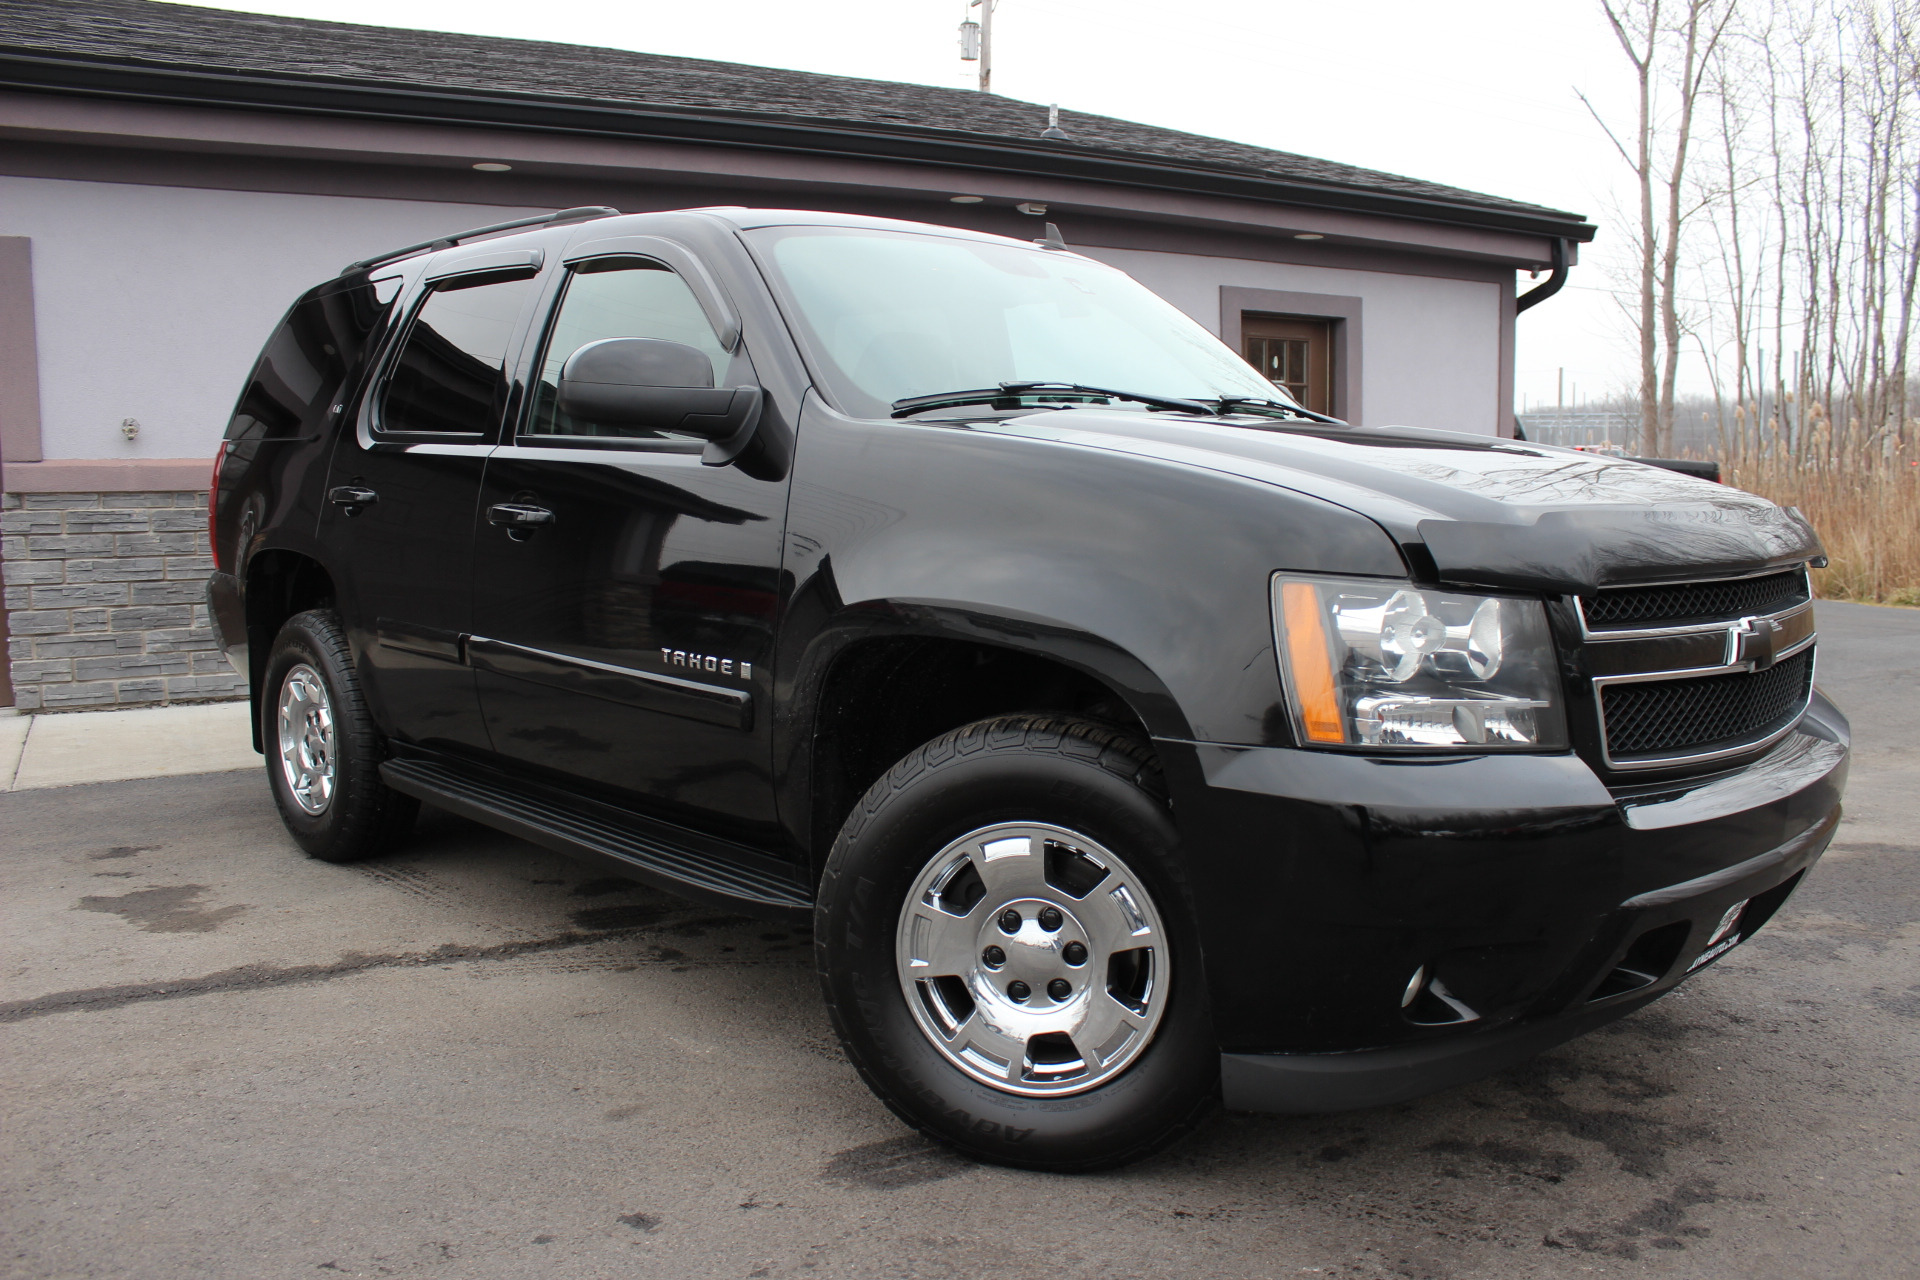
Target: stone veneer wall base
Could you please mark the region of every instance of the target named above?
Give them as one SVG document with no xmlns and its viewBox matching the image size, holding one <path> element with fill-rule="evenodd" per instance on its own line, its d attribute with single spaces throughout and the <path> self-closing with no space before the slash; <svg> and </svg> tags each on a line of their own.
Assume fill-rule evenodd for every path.
<svg viewBox="0 0 1920 1280">
<path fill-rule="evenodd" d="M 17 708 L 23 711 L 104 709 L 245 698 L 247 683 L 228 666 L 212 633 L 205 600 L 206 579 L 213 567 L 206 543 L 206 491 L 136 492 L 7 492 L 0 500 L 0 536 L 4 537 L 5 605 L 9 615 L 11 673 Z"/>
</svg>

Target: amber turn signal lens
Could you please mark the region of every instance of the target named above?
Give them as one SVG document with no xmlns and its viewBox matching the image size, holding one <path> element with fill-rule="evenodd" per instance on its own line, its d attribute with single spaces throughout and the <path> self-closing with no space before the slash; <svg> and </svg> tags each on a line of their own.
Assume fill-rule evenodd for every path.
<svg viewBox="0 0 1920 1280">
<path fill-rule="evenodd" d="M 1345 742 L 1336 684 L 1318 593 L 1312 584 L 1301 582 L 1282 583 L 1283 614 L 1288 658 L 1306 737 L 1312 742 L 1337 744 Z"/>
</svg>

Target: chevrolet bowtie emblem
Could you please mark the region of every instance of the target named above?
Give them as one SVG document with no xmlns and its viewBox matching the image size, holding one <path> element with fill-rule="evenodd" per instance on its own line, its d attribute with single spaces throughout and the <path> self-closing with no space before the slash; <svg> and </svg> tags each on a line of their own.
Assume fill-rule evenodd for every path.
<svg viewBox="0 0 1920 1280">
<path fill-rule="evenodd" d="M 1728 628 L 1728 648 L 1726 661 L 1728 665 L 1746 664 L 1756 671 L 1767 669 L 1774 664 L 1776 638 L 1780 628 L 1770 619 L 1750 615 Z"/>
</svg>

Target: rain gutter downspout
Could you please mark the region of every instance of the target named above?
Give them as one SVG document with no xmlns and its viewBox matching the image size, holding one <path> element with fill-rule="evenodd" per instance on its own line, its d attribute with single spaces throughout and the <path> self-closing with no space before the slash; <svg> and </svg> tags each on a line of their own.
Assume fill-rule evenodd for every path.
<svg viewBox="0 0 1920 1280">
<path fill-rule="evenodd" d="M 1569 271 L 1565 238 L 1557 237 L 1552 240 L 1551 263 L 1551 274 L 1546 281 L 1516 298 L 1515 315 L 1521 313 L 1556 294 L 1566 283 Z"/>
</svg>

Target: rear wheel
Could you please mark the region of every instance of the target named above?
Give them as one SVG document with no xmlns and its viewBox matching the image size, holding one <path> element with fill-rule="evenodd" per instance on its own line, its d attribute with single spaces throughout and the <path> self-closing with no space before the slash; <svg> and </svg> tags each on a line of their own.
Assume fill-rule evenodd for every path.
<svg viewBox="0 0 1920 1280">
<path fill-rule="evenodd" d="M 906 1122 L 979 1158 L 1029 1168 L 1085 1170 L 1125 1163 L 1178 1138 L 1204 1114 L 1216 1095 L 1218 1065 L 1174 829 L 1147 744 L 1102 724 L 1056 717 L 1011 716 L 968 725 L 919 748 L 880 780 L 856 808 L 829 857 L 817 907 L 816 952 L 829 1007 L 847 1053 L 875 1093 Z"/>
<path fill-rule="evenodd" d="M 385 743 L 366 707 L 339 617 L 330 610 L 310 610 L 287 620 L 270 651 L 260 706 L 261 733 L 273 795 L 287 829 L 310 856 L 330 862 L 348 862 L 380 852 L 404 836 L 417 814 L 418 802 L 388 788 L 378 775 L 378 764 L 386 756 Z"/>
</svg>

